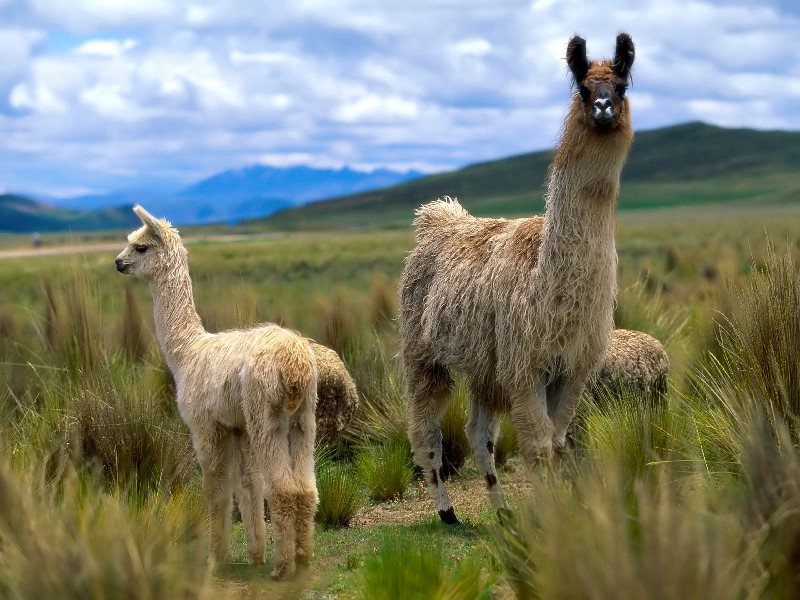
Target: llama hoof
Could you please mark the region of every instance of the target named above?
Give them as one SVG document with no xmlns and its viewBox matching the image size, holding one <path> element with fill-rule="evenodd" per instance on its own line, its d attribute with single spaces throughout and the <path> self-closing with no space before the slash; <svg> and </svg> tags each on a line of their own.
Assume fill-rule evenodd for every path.
<svg viewBox="0 0 800 600">
<path fill-rule="evenodd" d="M 248 552 L 248 565 L 255 566 L 264 565 L 266 562 L 265 558 L 264 553 L 258 552 Z"/>
<path fill-rule="evenodd" d="M 438 513 L 441 520 L 444 524 L 449 525 L 459 525 L 460 522 L 456 516 L 452 506 L 445 510 L 439 510 Z"/>
<path fill-rule="evenodd" d="M 270 575 L 273 580 L 280 581 L 285 581 L 290 579 L 294 576 L 295 568 L 294 563 L 287 561 L 285 562 L 277 563 L 273 569 Z"/>
</svg>

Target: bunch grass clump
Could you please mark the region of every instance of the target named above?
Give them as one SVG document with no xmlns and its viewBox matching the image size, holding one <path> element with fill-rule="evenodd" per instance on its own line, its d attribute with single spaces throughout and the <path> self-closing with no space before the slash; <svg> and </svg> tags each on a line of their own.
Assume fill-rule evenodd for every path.
<svg viewBox="0 0 800 600">
<path fill-rule="evenodd" d="M 201 504 L 195 495 L 154 496 L 141 505 L 131 505 L 118 495 L 106 493 L 84 482 L 73 469 L 55 486 L 40 478 L 44 470 L 34 459 L 24 471 L 13 468 L 3 461 L 0 467 L 0 596 L 7 598 L 195 598 L 204 597 L 209 576 L 202 531 L 204 519 Z"/>
<path fill-rule="evenodd" d="M 404 600 L 487 599 L 491 597 L 491 588 L 487 583 L 481 569 L 472 562 L 468 560 L 455 569 L 450 568 L 446 563 L 442 546 L 426 547 L 419 547 L 411 540 L 407 540 L 400 536 L 387 536 L 377 554 L 367 559 L 364 569 L 364 579 L 361 597 L 372 600 Z"/>
<path fill-rule="evenodd" d="M 401 499 L 412 480 L 414 475 L 410 446 L 406 440 L 396 440 L 377 444 L 368 444 L 362 447 L 355 460 L 357 470 L 372 499 L 378 502 Z"/>
<path fill-rule="evenodd" d="M 316 522 L 326 529 L 334 529 L 348 527 L 356 514 L 365 505 L 366 497 L 359 476 L 351 464 L 343 461 L 337 460 L 334 452 L 328 448 L 318 450 L 315 461 L 319 499 L 316 516 Z"/>
</svg>

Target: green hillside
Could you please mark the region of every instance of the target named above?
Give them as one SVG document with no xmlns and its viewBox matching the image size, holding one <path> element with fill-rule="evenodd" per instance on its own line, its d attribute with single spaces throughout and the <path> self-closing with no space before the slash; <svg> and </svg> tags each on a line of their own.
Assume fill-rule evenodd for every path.
<svg viewBox="0 0 800 600">
<path fill-rule="evenodd" d="M 0 232 L 11 233 L 82 231 L 124 228 L 130 228 L 139 222 L 128 207 L 123 207 L 92 211 L 76 211 L 58 208 L 14 194 L 0 195 Z"/>
<path fill-rule="evenodd" d="M 623 174 L 620 210 L 729 203 L 769 203 L 800 202 L 800 133 L 721 128 L 697 122 L 660 129 L 638 132 Z M 279 230 L 408 226 L 413 216 L 414 208 L 443 195 L 456 196 L 475 215 L 516 216 L 543 211 L 542 195 L 545 176 L 552 152 L 542 151 L 469 166 L 457 171 L 434 175 L 382 190 L 338 198 L 276 213 L 262 222 L 267 228 Z"/>
</svg>

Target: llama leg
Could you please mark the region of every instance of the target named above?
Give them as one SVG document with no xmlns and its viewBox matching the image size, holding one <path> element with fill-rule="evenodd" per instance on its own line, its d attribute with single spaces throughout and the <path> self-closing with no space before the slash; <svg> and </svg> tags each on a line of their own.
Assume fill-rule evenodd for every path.
<svg viewBox="0 0 800 600">
<path fill-rule="evenodd" d="M 584 389 L 586 377 L 579 375 L 566 378 L 559 378 L 547 387 L 547 399 L 548 411 L 551 416 L 554 428 L 553 433 L 553 446 L 555 451 L 560 454 L 566 450 L 566 433 L 576 414 Z"/>
<path fill-rule="evenodd" d="M 238 490 L 239 506 L 248 546 L 248 564 L 255 565 L 265 564 L 266 528 L 264 516 L 264 483 L 262 469 L 252 452 L 248 435 L 244 433 L 238 437 L 240 453 L 239 471 L 240 477 L 240 486 Z"/>
<path fill-rule="evenodd" d="M 409 429 L 408 435 L 417 464 L 421 467 L 431 493 L 435 500 L 440 519 L 446 524 L 459 524 L 448 492 L 446 482 L 448 474 L 443 467 L 441 420 L 445 412 L 451 395 L 452 380 L 444 368 L 436 369 L 406 369 L 408 392 Z"/>
<path fill-rule="evenodd" d="M 482 394 L 480 390 L 471 386 L 470 418 L 466 429 L 475 457 L 476 466 L 479 473 L 483 475 L 487 484 L 493 506 L 497 509 L 504 508 L 506 504 L 497 477 L 494 455 L 494 447 L 498 432 L 499 420 L 497 411 L 488 407 L 486 403 L 486 396 Z"/>
<path fill-rule="evenodd" d="M 310 410 L 298 416 L 289 434 L 289 447 L 293 468 L 294 480 L 296 487 L 295 514 L 296 553 L 295 558 L 298 565 L 308 565 L 313 554 L 313 542 L 314 520 L 318 499 L 314 468 L 314 445 L 316 424 L 314 413 Z"/>
<path fill-rule="evenodd" d="M 521 453 L 526 464 L 531 468 L 543 460 L 549 460 L 552 453 L 553 424 L 547 413 L 547 397 L 544 377 L 538 376 L 533 389 L 522 389 L 511 397 L 511 419 L 517 433 Z"/>
<path fill-rule="evenodd" d="M 233 437 L 229 431 L 218 425 L 211 425 L 207 431 L 194 431 L 192 437 L 193 445 L 202 469 L 203 479 L 203 493 L 210 519 L 211 556 L 218 562 L 228 561 L 230 557 L 230 538 L 232 503 L 232 476 Z"/>
<path fill-rule="evenodd" d="M 266 487 L 274 538 L 274 562 L 271 576 L 276 579 L 290 578 L 295 572 L 295 550 L 294 503 L 296 495 L 292 474 L 288 442 L 289 420 L 287 414 L 272 414 L 270 418 L 255 418 L 248 421 L 248 433 L 250 434 L 251 456 L 266 468 Z"/>
</svg>

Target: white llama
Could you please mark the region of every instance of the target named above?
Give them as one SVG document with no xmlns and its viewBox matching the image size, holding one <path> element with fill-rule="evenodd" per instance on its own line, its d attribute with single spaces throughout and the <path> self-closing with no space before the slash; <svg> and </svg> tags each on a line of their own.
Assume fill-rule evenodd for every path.
<svg viewBox="0 0 800 600">
<path fill-rule="evenodd" d="M 547 179 L 546 215 L 516 220 L 473 218 L 453 199 L 438 200 L 419 208 L 415 221 L 417 245 L 407 258 L 399 286 L 400 354 L 406 380 L 409 415 L 409 436 L 417 463 L 422 467 L 444 523 L 458 523 L 446 486 L 440 422 L 449 400 L 453 369 L 463 372 L 468 380 L 471 404 L 467 431 L 479 471 L 484 474 L 495 507 L 505 507 L 492 458 L 500 410 L 510 410 L 523 456 L 529 466 L 565 448 L 565 433 L 576 411 L 586 380 L 601 361 L 613 328 L 612 311 L 616 288 L 615 212 L 620 176 L 633 136 L 626 93 L 635 47 L 627 34 L 617 36 L 614 61 L 587 61 L 585 40 L 574 36 L 567 46 L 567 59 L 576 87 Z"/>
<path fill-rule="evenodd" d="M 264 492 L 268 499 L 275 540 L 275 557 L 272 575 L 276 580 L 293 576 L 297 563 L 306 564 L 312 555 L 313 522 L 317 501 L 313 456 L 314 449 L 317 370 L 314 355 L 302 337 L 272 323 L 252 329 L 207 333 L 195 309 L 186 251 L 177 230 L 167 222 L 153 217 L 139 205 L 133 209 L 144 225 L 128 236 L 128 244 L 116 259 L 116 270 L 147 281 L 152 296 L 157 337 L 176 384 L 178 409 L 189 430 L 203 474 L 203 491 L 210 515 L 212 553 L 219 562 L 229 559 L 233 477 L 241 478 L 239 506 L 247 538 L 249 564 L 264 564 L 266 538 L 264 514 Z M 233 457 L 241 457 L 236 465 Z"/>
</svg>

